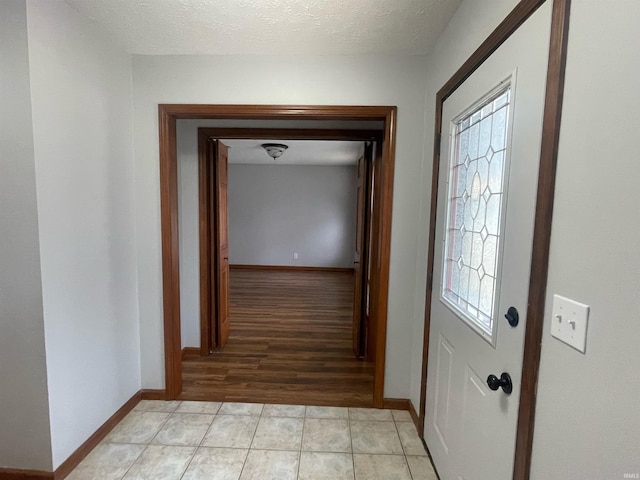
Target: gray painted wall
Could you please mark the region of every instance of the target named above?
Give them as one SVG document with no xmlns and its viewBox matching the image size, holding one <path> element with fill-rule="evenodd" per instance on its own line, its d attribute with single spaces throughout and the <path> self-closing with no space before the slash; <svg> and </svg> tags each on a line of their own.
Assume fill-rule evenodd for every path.
<svg viewBox="0 0 640 480">
<path fill-rule="evenodd" d="M 131 85 L 131 57 L 117 47 L 97 25 L 79 14 L 62 0 L 27 0 L 27 14 L 40 244 L 53 466 L 57 467 L 140 388 L 140 347 L 137 296 Z"/>
<path fill-rule="evenodd" d="M 231 264 L 337 267 L 352 268 L 354 259 L 356 198 L 355 184 L 357 171 L 356 166 L 229 165 L 229 251 Z M 299 253 L 298 260 L 293 259 L 293 252 Z"/>
<path fill-rule="evenodd" d="M 422 160 L 425 113 L 426 58 L 421 56 L 364 55 L 360 56 L 204 56 L 194 55 L 172 56 L 151 56 L 133 55 L 135 156 L 136 226 L 138 261 L 138 289 L 140 302 L 142 383 L 144 388 L 164 388 L 164 372 L 160 216 L 159 207 L 158 134 L 158 103 L 378 105 L 398 105 L 389 291 L 387 349 L 384 392 L 386 397 L 408 398 L 410 388 L 411 346 L 414 330 L 414 296 L 417 265 L 415 253 L 420 205 L 420 172 Z M 261 75 L 257 82 L 255 72 L 267 70 L 270 75 Z M 276 70 L 269 68 L 275 61 L 278 66 Z"/>
<path fill-rule="evenodd" d="M 581 0 L 572 3 L 565 97 L 560 142 L 547 301 L 538 392 L 531 478 L 537 480 L 622 479 L 625 473 L 640 475 L 640 377 L 638 373 L 640 366 L 640 265 L 638 250 L 640 243 L 640 194 L 637 185 L 640 174 L 640 145 L 637 141 L 637 132 L 640 127 L 640 105 L 637 82 L 640 72 L 640 57 L 637 53 L 637 26 L 640 21 L 640 4 L 635 0 L 621 0 L 613 5 L 599 0 Z M 425 153 L 432 150 L 433 117 L 435 93 L 481 42 L 516 4 L 515 0 L 484 2 L 464 0 L 430 56 Z M 549 322 L 553 294 L 568 296 L 591 306 L 586 353 L 582 354 L 551 337 Z M 419 397 L 423 315 L 426 273 L 422 268 L 417 274 L 411 398 L 416 406 Z M 426 154 L 423 166 L 422 195 L 417 265 L 426 265 L 431 157 Z"/>
<path fill-rule="evenodd" d="M 559 478 L 567 480 L 596 479 L 623 479 L 625 474 L 640 475 L 640 251 L 640 145 L 638 138 L 640 115 L 638 28 L 640 21 L 640 1 L 620 0 L 613 4 L 599 0 L 581 0 L 572 2 L 565 93 L 559 151 L 546 312 L 543 335 L 534 442 L 532 480 Z M 550 336 L 552 294 L 564 295 L 591 306 L 585 355 Z"/>
<path fill-rule="evenodd" d="M 25 0 L 3 0 L 0 5 L 0 334 L 0 467 L 50 470 L 52 465 L 47 385 L 38 228 L 28 52 L 26 9 Z"/>
</svg>

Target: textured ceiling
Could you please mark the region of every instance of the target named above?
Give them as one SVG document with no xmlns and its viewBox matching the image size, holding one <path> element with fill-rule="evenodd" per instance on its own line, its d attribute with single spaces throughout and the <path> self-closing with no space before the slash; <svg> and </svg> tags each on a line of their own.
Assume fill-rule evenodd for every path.
<svg viewBox="0 0 640 480">
<path fill-rule="evenodd" d="M 236 140 L 230 139 L 221 141 L 229 147 L 229 163 L 238 164 L 295 165 L 356 165 L 360 147 L 363 142 L 347 141 L 322 141 L 300 140 Z M 260 145 L 264 143 L 280 143 L 289 146 L 282 156 L 275 160 L 270 157 Z"/>
<path fill-rule="evenodd" d="M 424 54 L 428 52 L 458 6 L 461 0 L 64 0 L 73 8 L 104 26 L 129 53 L 140 54 L 367 54 L 379 53 L 400 54 Z"/>
</svg>

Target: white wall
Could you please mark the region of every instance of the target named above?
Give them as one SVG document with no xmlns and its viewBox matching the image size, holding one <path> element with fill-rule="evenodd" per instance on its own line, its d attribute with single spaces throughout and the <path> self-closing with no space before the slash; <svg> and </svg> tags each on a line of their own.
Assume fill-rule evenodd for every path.
<svg viewBox="0 0 640 480">
<path fill-rule="evenodd" d="M 640 383 L 638 373 L 640 354 L 638 343 L 640 336 L 640 265 L 638 253 L 640 242 L 639 190 L 636 185 L 640 175 L 640 147 L 635 139 L 640 125 L 640 99 L 636 81 L 640 74 L 640 58 L 637 54 L 637 26 L 640 19 L 640 4 L 634 0 L 619 1 L 612 9 L 610 2 L 583 0 L 572 4 L 566 84 L 559 154 L 547 301 L 538 392 L 531 478 L 535 480 L 562 479 L 618 479 L 626 473 L 639 474 L 638 454 L 640 450 Z M 425 151 L 431 152 L 435 93 L 515 4 L 515 0 L 488 3 L 465 0 L 441 37 L 429 60 L 429 86 Z M 586 355 L 581 354 L 551 337 L 549 331 L 550 309 L 554 292 L 591 305 Z M 425 278 L 426 269 L 418 269 L 417 276 L 411 398 L 416 406 L 419 396 Z M 422 187 L 422 207 L 417 264 L 426 265 L 431 157 L 425 154 Z"/>
<path fill-rule="evenodd" d="M 231 264 L 330 267 L 353 268 L 355 245 L 356 201 L 356 166 L 245 165 L 229 164 L 229 256 Z M 300 255 L 297 260 L 292 259 L 294 251 Z"/>
<path fill-rule="evenodd" d="M 40 243 L 53 467 L 57 467 L 108 418 L 140 388 L 139 331 L 137 304 L 132 132 L 131 59 L 112 44 L 93 23 L 76 13 L 63 0 L 27 0 L 27 10 L 36 174 L 40 235 Z"/>
<path fill-rule="evenodd" d="M 0 334 L 0 467 L 51 470 L 51 451 L 42 301 L 35 174 L 28 56 L 26 6 L 24 0 L 3 0 L 0 5 Z"/>
<path fill-rule="evenodd" d="M 572 3 L 564 102 L 559 152 L 546 311 L 539 382 L 531 480 L 561 479 L 623 479 L 625 473 L 640 474 L 640 191 L 640 145 L 637 140 L 640 127 L 640 56 L 637 49 L 640 3 L 636 0 L 618 0 L 615 5 L 599 0 L 580 0 Z M 550 336 L 552 295 L 557 293 L 591 305 L 586 354 L 581 354 Z"/>
<path fill-rule="evenodd" d="M 424 57 L 379 56 L 267 57 L 244 56 L 134 56 L 134 93 L 136 198 L 140 312 L 142 339 L 142 378 L 144 388 L 162 388 L 164 383 L 160 222 L 159 206 L 158 138 L 157 103 L 199 103 L 391 105 L 398 105 L 398 120 L 391 253 L 390 289 L 385 392 L 386 397 L 407 397 L 409 393 L 410 349 L 414 316 L 413 312 L 416 271 L 415 255 L 423 136 L 426 62 Z M 274 61 L 278 69 L 271 68 Z"/>
</svg>

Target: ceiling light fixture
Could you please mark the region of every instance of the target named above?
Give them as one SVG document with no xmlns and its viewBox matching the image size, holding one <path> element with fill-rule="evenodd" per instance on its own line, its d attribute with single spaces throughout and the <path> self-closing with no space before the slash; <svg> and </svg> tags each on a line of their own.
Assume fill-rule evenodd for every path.
<svg viewBox="0 0 640 480">
<path fill-rule="evenodd" d="M 261 145 L 264 150 L 265 150 L 267 154 L 275 160 L 281 156 L 288 149 L 288 145 L 273 143 L 266 143 Z"/>
</svg>

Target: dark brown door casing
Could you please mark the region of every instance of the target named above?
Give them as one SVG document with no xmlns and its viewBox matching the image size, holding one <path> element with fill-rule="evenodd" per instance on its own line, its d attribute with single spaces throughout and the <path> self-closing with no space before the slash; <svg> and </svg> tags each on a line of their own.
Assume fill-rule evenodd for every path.
<svg viewBox="0 0 640 480">
<path fill-rule="evenodd" d="M 167 399 L 176 399 L 182 391 L 182 373 L 180 316 L 178 202 L 178 191 L 176 125 L 177 119 L 239 119 L 262 120 L 301 120 L 376 121 L 381 123 L 381 128 L 374 131 L 352 130 L 290 129 L 286 137 L 293 139 L 362 140 L 375 140 L 380 147 L 379 169 L 375 181 L 380 183 L 376 189 L 374 215 L 379 217 L 372 228 L 371 276 L 372 280 L 370 313 L 375 319 L 375 340 L 372 345 L 375 355 L 373 395 L 372 406 L 380 408 L 384 405 L 384 387 L 391 231 L 397 106 L 276 105 L 242 105 L 162 104 L 158 107 L 159 119 L 160 194 L 162 253 L 165 379 Z M 231 129 L 226 129 L 225 135 L 209 134 L 199 138 L 199 145 L 206 144 L 206 137 L 223 138 L 246 138 L 246 131 L 235 136 L 229 134 Z M 212 286 L 201 283 L 201 308 L 211 316 L 212 309 L 202 301 L 203 288 Z M 248 138 L 274 138 L 273 129 L 270 130 Z M 204 234 L 203 229 L 206 218 L 201 216 L 200 233 Z M 206 206 L 205 198 L 201 194 L 200 207 Z M 204 168 L 202 162 L 204 155 L 199 155 L 201 173 Z M 207 248 L 201 243 L 201 253 Z M 206 272 L 201 263 L 201 273 Z"/>
</svg>

